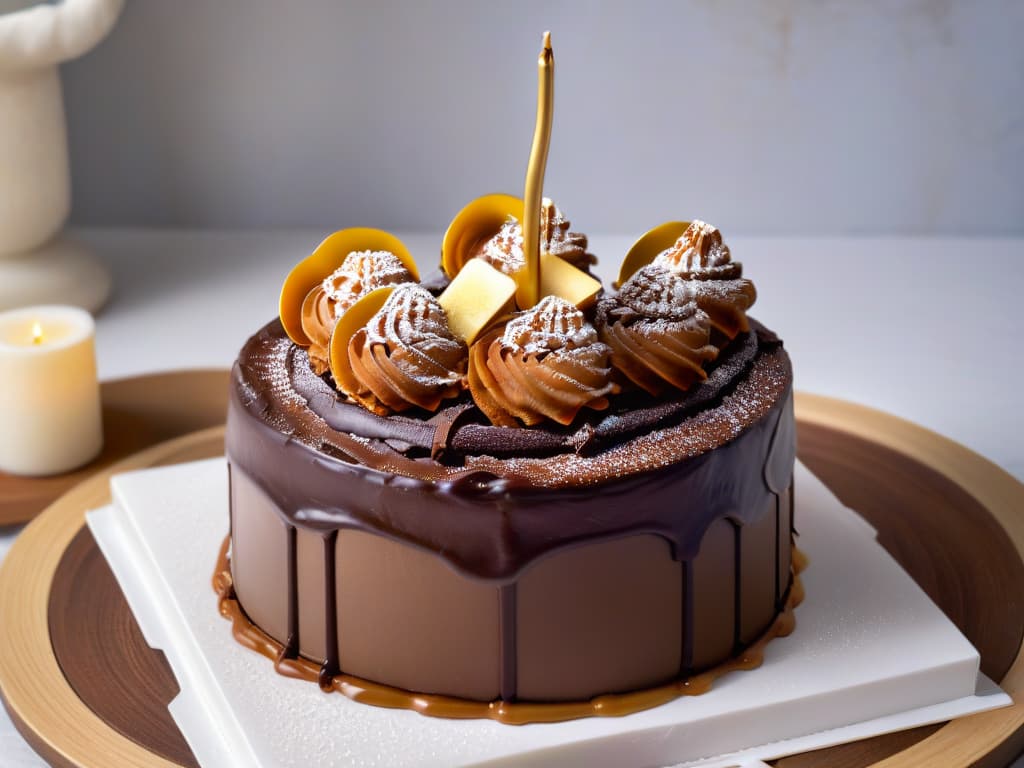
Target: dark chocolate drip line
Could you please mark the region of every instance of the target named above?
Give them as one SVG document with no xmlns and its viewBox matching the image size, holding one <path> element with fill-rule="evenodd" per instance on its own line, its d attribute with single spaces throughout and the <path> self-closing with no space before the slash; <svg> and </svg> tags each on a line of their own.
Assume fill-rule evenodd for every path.
<svg viewBox="0 0 1024 768">
<path fill-rule="evenodd" d="M 517 606 L 517 582 L 513 581 L 500 587 L 499 592 L 500 672 L 500 696 L 503 701 L 510 702 L 515 700 L 517 693 L 517 628 L 516 624 Z"/>
<path fill-rule="evenodd" d="M 298 612 L 297 543 L 297 531 L 295 526 L 289 524 L 286 528 L 286 541 L 287 551 L 286 555 L 288 600 L 287 615 L 288 630 L 287 641 L 282 651 L 282 658 L 295 659 L 298 655 L 300 646 Z"/>
<path fill-rule="evenodd" d="M 790 531 L 791 535 L 798 535 L 795 524 L 795 476 L 789 487 L 788 498 L 790 518 Z"/>
<path fill-rule="evenodd" d="M 680 669 L 680 677 L 686 677 L 693 671 L 694 633 L 695 608 L 694 603 L 694 582 L 693 559 L 687 559 L 682 562 L 683 587 L 682 592 L 682 645 Z"/>
<path fill-rule="evenodd" d="M 780 579 L 781 557 L 780 551 L 781 539 L 781 496 L 776 492 L 775 497 L 775 557 L 774 580 L 775 609 L 777 613 L 783 599 Z"/>
<path fill-rule="evenodd" d="M 325 660 L 320 670 L 318 681 L 322 690 L 331 690 L 333 683 L 333 677 L 340 673 L 338 639 L 336 585 L 336 551 L 337 529 L 327 532 L 323 537 L 324 550 L 325 606 Z"/>
<path fill-rule="evenodd" d="M 234 501 L 232 479 L 232 466 L 230 462 L 228 462 L 227 467 L 228 490 L 229 508 L 229 529 L 228 536 L 230 540 L 233 535 L 233 515 L 231 511 L 234 507 Z"/>
<path fill-rule="evenodd" d="M 741 581 L 742 577 L 742 528 L 736 521 L 729 518 L 733 526 L 734 538 L 734 656 L 742 650 L 741 635 L 742 587 Z"/>
</svg>

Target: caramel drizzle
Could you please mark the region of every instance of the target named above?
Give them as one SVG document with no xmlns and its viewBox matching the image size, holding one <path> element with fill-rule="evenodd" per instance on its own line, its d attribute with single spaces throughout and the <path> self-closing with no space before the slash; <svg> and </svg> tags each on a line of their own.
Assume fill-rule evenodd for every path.
<svg viewBox="0 0 1024 768">
<path fill-rule="evenodd" d="M 807 566 L 807 558 L 794 546 L 792 553 L 792 583 L 782 611 L 763 635 L 739 655 L 707 671 L 652 688 L 620 694 L 606 694 L 587 701 L 553 703 L 504 701 L 481 702 L 452 697 L 411 692 L 344 674 L 336 674 L 325 683 L 324 691 L 336 691 L 357 702 L 381 707 L 407 709 L 429 716 L 462 719 L 489 719 L 515 725 L 544 722 L 557 722 L 593 716 L 623 716 L 658 706 L 682 696 L 700 695 L 710 690 L 716 680 L 730 672 L 755 669 L 763 663 L 765 646 L 773 639 L 790 635 L 795 627 L 795 609 L 804 599 L 804 590 L 799 575 Z M 271 659 L 277 672 L 285 676 L 315 682 L 321 681 L 322 666 L 304 658 L 288 658 L 282 645 L 251 623 L 235 597 L 228 556 L 230 539 L 226 538 L 220 549 L 212 582 L 218 601 L 219 613 L 232 622 L 232 635 L 240 644 Z"/>
</svg>

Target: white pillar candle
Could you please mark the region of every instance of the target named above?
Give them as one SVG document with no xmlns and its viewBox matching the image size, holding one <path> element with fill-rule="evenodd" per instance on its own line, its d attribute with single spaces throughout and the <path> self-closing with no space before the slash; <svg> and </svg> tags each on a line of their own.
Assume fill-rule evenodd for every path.
<svg viewBox="0 0 1024 768">
<path fill-rule="evenodd" d="M 39 306 L 0 313 L 0 471 L 23 475 L 52 475 L 72 470 L 90 461 L 100 452 L 103 442 L 100 398 L 95 359 L 94 340 L 95 324 L 90 314 L 75 307 Z"/>
</svg>

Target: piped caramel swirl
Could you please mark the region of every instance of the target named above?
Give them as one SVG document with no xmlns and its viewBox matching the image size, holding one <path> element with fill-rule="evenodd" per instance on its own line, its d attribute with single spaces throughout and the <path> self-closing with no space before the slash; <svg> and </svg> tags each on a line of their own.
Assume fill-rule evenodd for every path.
<svg viewBox="0 0 1024 768">
<path fill-rule="evenodd" d="M 414 283 L 405 283 L 396 288 L 366 326 L 356 332 L 349 342 L 349 357 L 353 375 L 361 386 L 360 390 L 346 393 L 366 408 L 381 415 L 403 411 L 415 406 L 434 412 L 444 399 L 455 397 L 465 388 L 466 347 L 451 333 L 444 309 L 426 289 Z"/>
<path fill-rule="evenodd" d="M 469 386 L 475 402 L 494 424 L 500 426 L 536 425 L 547 419 L 565 425 L 570 424 L 583 407 L 601 411 L 608 407 L 607 396 L 618 391 L 618 386 L 610 379 L 609 348 L 599 340 L 596 330 L 586 320 L 582 312 L 564 300 L 549 295 L 532 309 L 515 316 L 504 325 L 494 328 L 477 341 L 470 350 L 469 371 Z"/>
<path fill-rule="evenodd" d="M 319 376 L 329 369 L 329 349 L 331 336 L 340 316 L 364 295 L 379 287 L 413 281 L 413 276 L 396 255 L 386 251 L 360 251 L 350 253 L 339 268 L 327 277 L 307 295 L 301 310 L 302 329 L 311 342 L 308 352 L 313 369 Z"/>
</svg>

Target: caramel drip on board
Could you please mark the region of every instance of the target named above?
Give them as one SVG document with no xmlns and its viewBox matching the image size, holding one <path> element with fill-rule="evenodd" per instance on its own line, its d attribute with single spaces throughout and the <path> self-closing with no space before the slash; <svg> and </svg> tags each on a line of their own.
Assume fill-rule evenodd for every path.
<svg viewBox="0 0 1024 768">
<path fill-rule="evenodd" d="M 804 600 L 804 590 L 799 575 L 807 566 L 807 558 L 794 546 L 792 553 L 792 583 L 783 609 L 765 633 L 739 655 L 707 671 L 655 687 L 621 694 L 609 694 L 578 702 L 532 702 L 500 701 L 482 702 L 443 696 L 411 692 L 343 674 L 335 674 L 324 689 L 336 691 L 359 703 L 390 708 L 410 709 L 424 715 L 458 719 L 489 719 L 515 725 L 544 722 L 557 722 L 593 716 L 623 716 L 658 706 L 682 696 L 700 695 L 710 690 L 717 679 L 733 671 L 756 669 L 763 663 L 765 646 L 773 639 L 790 635 L 795 628 L 795 608 Z M 283 646 L 250 622 L 235 597 L 228 556 L 230 539 L 226 538 L 219 551 L 212 582 L 221 615 L 232 622 L 232 635 L 240 644 L 271 659 L 277 672 L 286 676 L 318 683 L 322 666 L 304 658 L 288 659 L 283 654 Z"/>
</svg>

